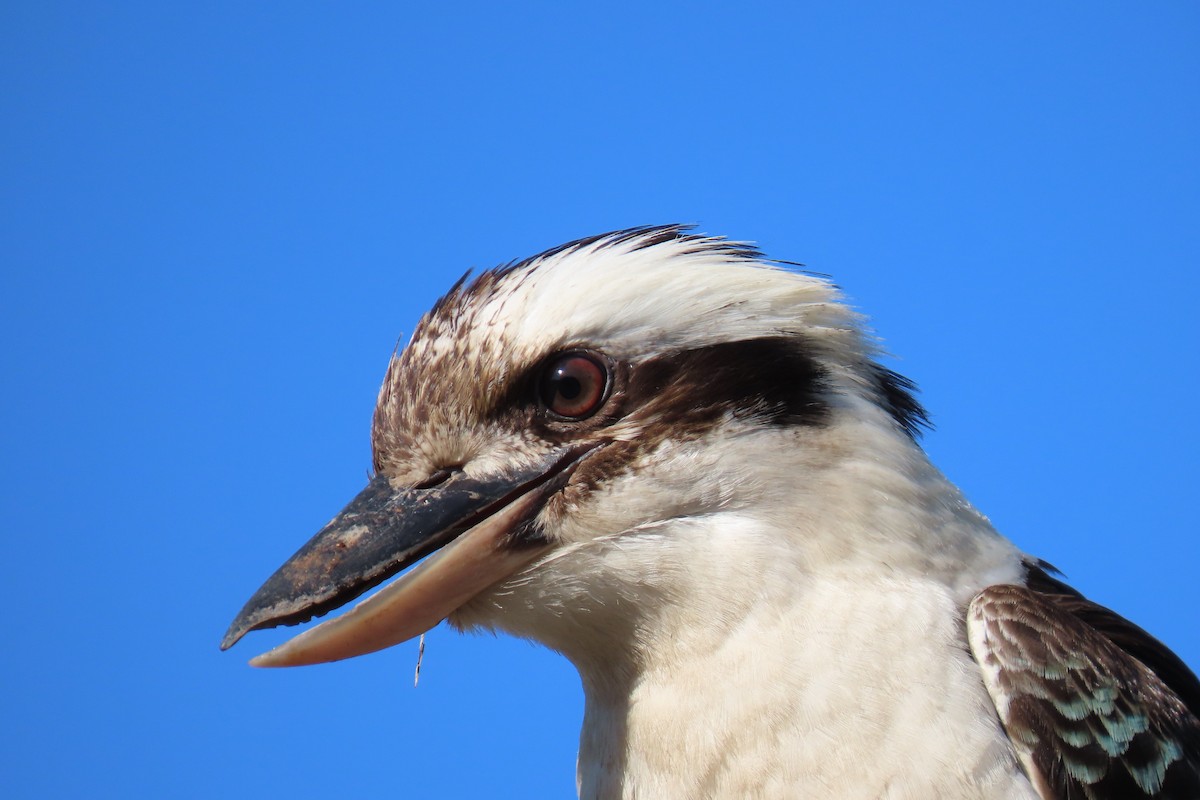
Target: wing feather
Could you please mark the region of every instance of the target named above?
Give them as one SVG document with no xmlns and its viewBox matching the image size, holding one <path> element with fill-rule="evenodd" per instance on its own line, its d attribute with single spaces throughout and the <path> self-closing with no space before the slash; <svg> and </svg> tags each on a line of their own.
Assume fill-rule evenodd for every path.
<svg viewBox="0 0 1200 800">
<path fill-rule="evenodd" d="M 968 608 L 967 625 L 971 651 L 982 669 L 987 690 L 1029 776 L 1046 800 L 1111 800 L 1145 798 L 1192 800 L 1200 799 L 1200 720 L 1193 702 L 1200 694 L 1200 685 L 1182 661 L 1145 632 L 1043 573 L 1031 576 L 1031 584 L 1053 590 L 1045 592 L 1014 585 L 993 585 L 976 596 Z"/>
</svg>

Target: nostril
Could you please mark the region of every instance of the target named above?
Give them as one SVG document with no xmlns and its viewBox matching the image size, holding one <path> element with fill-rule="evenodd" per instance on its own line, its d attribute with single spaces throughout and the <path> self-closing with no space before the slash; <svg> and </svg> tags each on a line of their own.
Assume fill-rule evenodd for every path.
<svg viewBox="0 0 1200 800">
<path fill-rule="evenodd" d="M 433 488 L 443 483 L 447 480 L 455 473 L 461 471 L 462 464 L 455 464 L 437 470 L 431 474 L 425 479 L 415 484 L 412 488 L 420 490 Z"/>
</svg>

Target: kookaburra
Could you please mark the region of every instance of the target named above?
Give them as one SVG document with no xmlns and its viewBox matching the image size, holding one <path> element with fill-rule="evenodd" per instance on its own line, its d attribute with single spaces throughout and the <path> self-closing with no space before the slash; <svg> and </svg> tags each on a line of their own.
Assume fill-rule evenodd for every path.
<svg viewBox="0 0 1200 800">
<path fill-rule="evenodd" d="M 930 462 L 916 440 L 925 417 L 908 381 L 880 365 L 877 345 L 831 283 L 769 262 L 751 247 L 668 226 L 640 228 L 583 239 L 459 282 L 429 310 L 388 368 L 373 421 L 374 475 L 363 492 L 271 577 L 234 620 L 222 646 L 229 647 L 250 630 L 307 621 L 416 566 L 353 608 L 252 661 L 259 666 L 294 666 L 349 658 L 404 642 L 446 619 L 460 629 L 496 629 L 543 643 L 575 664 L 587 695 L 577 770 L 583 798 L 1200 798 L 1200 683 L 1183 662 L 1143 630 L 1079 594 L 1001 535 Z"/>
</svg>

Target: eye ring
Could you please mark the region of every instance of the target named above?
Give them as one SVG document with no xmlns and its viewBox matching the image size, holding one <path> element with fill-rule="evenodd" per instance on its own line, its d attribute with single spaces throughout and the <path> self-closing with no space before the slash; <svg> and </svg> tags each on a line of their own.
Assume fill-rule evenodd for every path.
<svg viewBox="0 0 1200 800">
<path fill-rule="evenodd" d="M 562 421 L 580 421 L 592 416 L 603 406 L 609 395 L 611 384 L 611 370 L 606 359 L 589 351 L 571 350 L 556 354 L 547 360 L 537 379 L 537 397 L 540 407 L 552 417 Z"/>
</svg>

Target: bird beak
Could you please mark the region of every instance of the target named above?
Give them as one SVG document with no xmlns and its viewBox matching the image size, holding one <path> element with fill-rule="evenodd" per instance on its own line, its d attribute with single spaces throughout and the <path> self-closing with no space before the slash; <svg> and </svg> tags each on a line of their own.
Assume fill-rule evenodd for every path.
<svg viewBox="0 0 1200 800">
<path fill-rule="evenodd" d="M 344 659 L 384 649 L 425 632 L 490 585 L 507 578 L 546 550 L 549 544 L 537 534 L 535 517 L 552 495 L 563 487 L 594 445 L 579 445 L 555 451 L 531 464 L 496 475 L 470 478 L 459 470 L 435 485 L 395 489 L 384 475 L 377 475 L 357 497 L 267 580 L 233 621 L 220 647 L 227 650 L 251 630 L 301 623 L 341 606 L 433 552 L 428 559 L 345 614 L 310 629 L 249 662 L 256 667 L 300 666 Z"/>
</svg>

